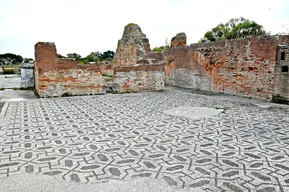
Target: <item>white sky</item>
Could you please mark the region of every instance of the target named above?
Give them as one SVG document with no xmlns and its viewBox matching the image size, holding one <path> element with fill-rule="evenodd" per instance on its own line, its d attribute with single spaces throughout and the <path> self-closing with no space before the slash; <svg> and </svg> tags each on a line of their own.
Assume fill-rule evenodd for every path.
<svg viewBox="0 0 289 192">
<path fill-rule="evenodd" d="M 55 42 L 56 44 L 58 53 L 64 55 L 75 52 L 84 57 L 91 52 L 96 51 L 116 50 L 117 45 L 117 41 L 121 38 L 125 25 L 132 22 L 138 24 L 150 40 L 151 48 L 164 45 L 167 37 L 169 39 L 179 32 L 186 32 L 189 44 L 197 42 L 206 32 L 220 23 L 225 23 L 231 18 L 237 17 L 241 16 L 254 21 L 264 26 L 265 30 L 270 31 L 274 34 L 278 32 L 289 32 L 289 0 L 200 0 L 196 1 L 192 0 L 0 0 L 0 53 L 6 53 L 8 52 L 34 58 L 34 45 L 39 41 Z"/>
</svg>

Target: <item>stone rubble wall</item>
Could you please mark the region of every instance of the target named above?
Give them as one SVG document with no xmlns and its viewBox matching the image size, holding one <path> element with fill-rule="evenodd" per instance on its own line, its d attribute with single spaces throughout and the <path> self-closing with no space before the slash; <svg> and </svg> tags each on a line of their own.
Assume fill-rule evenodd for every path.
<svg viewBox="0 0 289 192">
<path fill-rule="evenodd" d="M 65 59 L 59 58 L 58 59 L 55 44 L 53 43 L 38 42 L 35 46 L 36 59 L 35 68 L 35 87 L 39 97 L 55 97 L 77 95 L 89 95 L 106 93 L 106 87 L 116 83 L 116 86 L 121 88 L 116 92 L 134 92 L 145 91 L 164 90 L 164 74 L 163 65 L 153 66 L 140 65 L 129 67 L 114 67 L 110 64 L 86 65 L 80 65 L 73 59 Z"/>
<path fill-rule="evenodd" d="M 236 95 L 247 96 L 258 99 L 271 100 L 275 90 L 280 84 L 274 84 L 279 75 L 274 73 L 276 62 L 277 48 L 279 44 L 289 44 L 289 36 L 267 36 L 265 37 L 257 37 L 253 38 L 223 41 L 213 43 L 195 44 L 185 47 L 175 47 L 169 48 L 164 51 L 164 56 L 167 60 L 165 70 L 165 79 L 166 85 L 181 87 L 191 88 L 200 90 L 227 93 Z M 289 91 L 284 89 L 285 95 L 289 95 Z M 288 80 L 286 84 L 288 87 Z"/>
<path fill-rule="evenodd" d="M 149 91 L 154 90 L 159 91 L 164 89 L 164 76 L 165 78 L 164 72 L 163 65 L 150 65 L 144 66 L 146 65 L 142 66 L 130 67 L 115 68 L 115 70 L 114 83 L 115 83 L 120 86 L 120 92 L 136 92 Z"/>
<path fill-rule="evenodd" d="M 244 39 L 229 40 L 209 43 L 186 45 L 186 35 L 182 33 L 177 34 L 173 39 L 173 46 L 165 49 L 163 53 L 155 53 L 150 51 L 150 47 L 149 40 L 138 25 L 130 23 L 126 26 L 122 37 L 119 41 L 115 56 L 112 62 L 94 65 L 79 65 L 74 59 L 62 59 L 58 58 L 56 48 L 54 43 L 46 43 L 40 42 L 35 45 L 36 62 L 35 65 L 35 83 L 36 89 L 40 97 L 49 97 L 69 95 L 86 95 L 110 92 L 133 92 L 163 90 L 165 85 L 189 88 L 200 90 L 244 96 L 266 100 L 283 100 L 289 104 L 289 36 L 272 36 L 252 37 Z"/>
<path fill-rule="evenodd" d="M 38 93 L 40 97 L 57 97 L 61 96 L 80 95 L 86 95 L 97 94 L 102 93 L 105 83 L 104 79 L 101 73 L 97 71 L 92 71 L 85 69 L 67 69 L 65 70 L 53 70 L 43 73 L 38 80 L 39 80 Z"/>
<path fill-rule="evenodd" d="M 134 66 L 140 60 L 141 60 L 145 59 L 147 55 L 151 52 L 149 41 L 149 40 L 138 25 L 133 23 L 131 23 L 125 26 L 122 38 L 119 40 L 114 58 L 112 62 L 114 67 L 125 67 Z"/>
<path fill-rule="evenodd" d="M 278 46 L 277 51 L 277 62 L 275 67 L 274 80 L 274 91 L 273 100 L 277 102 L 283 102 L 289 104 L 289 72 L 288 74 L 289 68 L 289 43 L 282 43 L 284 44 Z M 281 58 L 282 53 L 284 54 L 282 60 Z"/>
</svg>

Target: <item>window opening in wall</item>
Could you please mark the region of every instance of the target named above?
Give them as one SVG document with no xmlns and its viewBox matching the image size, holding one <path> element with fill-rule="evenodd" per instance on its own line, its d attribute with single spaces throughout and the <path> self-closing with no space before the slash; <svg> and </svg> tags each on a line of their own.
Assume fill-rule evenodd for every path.
<svg viewBox="0 0 289 192">
<path fill-rule="evenodd" d="M 285 52 L 281 52 L 281 60 L 285 60 Z"/>
<path fill-rule="evenodd" d="M 288 72 L 288 66 L 282 66 L 282 72 Z"/>
</svg>

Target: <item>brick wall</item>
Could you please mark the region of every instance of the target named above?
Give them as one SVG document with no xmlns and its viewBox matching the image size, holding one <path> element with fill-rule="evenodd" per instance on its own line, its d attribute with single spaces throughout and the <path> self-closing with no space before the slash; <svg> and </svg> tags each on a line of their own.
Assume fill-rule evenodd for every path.
<svg viewBox="0 0 289 192">
<path fill-rule="evenodd" d="M 276 56 L 277 48 L 279 44 L 285 44 L 289 42 L 289 36 L 278 37 L 272 36 L 268 36 L 266 37 L 262 37 L 234 40 L 203 44 L 194 44 L 190 46 L 166 49 L 164 53 L 164 57 L 171 57 L 170 62 L 168 62 L 165 68 L 166 78 L 166 84 L 175 86 L 193 88 L 207 91 L 220 92 L 238 95 L 248 96 L 261 99 L 272 99 L 272 95 L 274 94 L 274 87 Z"/>
<path fill-rule="evenodd" d="M 114 81 L 116 84 L 120 86 L 120 92 L 138 92 L 156 90 L 164 90 L 164 72 L 163 65 L 143 65 L 141 66 L 127 67 L 115 68 L 115 72 Z"/>
<path fill-rule="evenodd" d="M 55 97 L 73 95 L 87 95 L 103 93 L 107 90 L 106 87 L 116 83 L 120 88 L 119 92 L 132 92 L 147 91 L 160 90 L 164 89 L 164 78 L 163 65 L 142 65 L 127 67 L 117 67 L 114 69 L 111 63 L 103 63 L 96 65 L 80 65 L 73 59 L 66 59 L 58 58 L 56 48 L 54 43 L 48 43 L 40 42 L 35 45 L 35 55 L 36 59 L 35 70 L 35 84 L 37 93 L 41 97 Z"/>
<path fill-rule="evenodd" d="M 105 83 L 104 78 L 101 72 L 100 66 L 92 65 L 78 65 L 76 61 L 72 59 L 66 59 L 58 58 L 56 48 L 54 43 L 48 43 L 40 42 L 35 45 L 35 54 L 36 59 L 35 70 L 35 75 L 36 89 L 40 97 L 50 97 L 70 95 L 86 95 L 93 94 L 102 93 Z"/>
<path fill-rule="evenodd" d="M 43 73 L 39 78 L 39 83 L 38 92 L 39 96 L 44 97 L 54 97 L 74 95 L 86 95 L 97 94 L 102 93 L 105 83 L 104 79 L 101 73 L 96 71 L 84 69 L 85 70 L 77 69 L 69 69 L 65 70 L 53 70 Z"/>
</svg>

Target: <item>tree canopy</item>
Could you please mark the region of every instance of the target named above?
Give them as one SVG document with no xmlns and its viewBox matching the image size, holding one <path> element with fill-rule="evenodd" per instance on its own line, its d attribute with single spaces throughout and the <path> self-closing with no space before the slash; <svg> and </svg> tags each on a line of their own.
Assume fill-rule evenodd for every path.
<svg viewBox="0 0 289 192">
<path fill-rule="evenodd" d="M 264 30 L 262 25 L 260 25 L 253 21 L 251 21 L 242 17 L 238 18 L 236 18 L 230 19 L 227 23 L 223 24 L 223 23 L 220 24 L 205 33 L 203 38 L 200 39 L 199 42 L 210 42 L 222 40 L 227 39 L 233 39 L 242 38 L 250 36 L 258 36 L 265 35 L 266 31 Z"/>
<path fill-rule="evenodd" d="M 94 52 L 91 52 L 90 54 L 83 58 L 82 57 L 80 54 L 74 53 L 69 53 L 65 56 L 58 54 L 58 58 L 72 58 L 76 60 L 78 62 L 84 64 L 86 64 L 90 62 L 107 61 L 111 61 L 113 58 L 115 53 L 112 51 L 108 50 L 104 52 L 103 53 L 98 51 Z M 6 53 L 4 54 L 0 54 L 0 65 L 20 64 L 21 62 L 27 63 L 34 60 L 31 58 L 23 58 L 22 56 L 10 53 Z"/>
<path fill-rule="evenodd" d="M 80 58 L 81 60 L 81 55 L 80 55 L 76 53 L 68 53 L 67 56 L 67 58 L 73 58 L 77 61 L 79 61 Z"/>
<path fill-rule="evenodd" d="M 4 65 L 11 64 L 18 64 L 22 62 L 23 61 L 23 57 L 22 56 L 10 53 L 6 53 L 4 54 L 0 54 L 0 64 Z"/>
<path fill-rule="evenodd" d="M 108 50 L 102 53 L 98 51 L 94 52 L 92 52 L 88 55 L 85 57 L 80 57 L 82 56 L 76 53 L 69 53 L 67 54 L 67 58 L 73 58 L 78 62 L 82 64 L 86 64 L 90 62 L 107 61 L 111 61 L 113 58 L 115 53 L 112 51 Z M 58 57 L 62 58 L 64 56 L 59 55 Z"/>
<path fill-rule="evenodd" d="M 99 59 L 102 61 L 112 60 L 114 56 L 115 53 L 112 51 L 108 50 L 104 52 L 99 56 Z"/>
<path fill-rule="evenodd" d="M 23 63 L 28 63 L 34 60 L 31 58 L 24 58 L 23 61 Z"/>
</svg>

